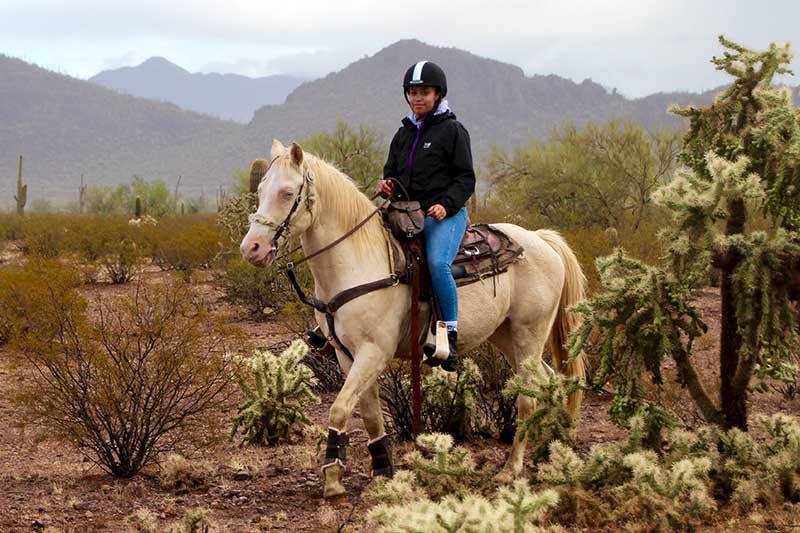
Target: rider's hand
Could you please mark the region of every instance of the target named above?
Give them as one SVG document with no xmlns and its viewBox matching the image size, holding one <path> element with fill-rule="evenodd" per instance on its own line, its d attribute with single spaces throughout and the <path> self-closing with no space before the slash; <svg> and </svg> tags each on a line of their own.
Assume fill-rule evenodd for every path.
<svg viewBox="0 0 800 533">
<path fill-rule="evenodd" d="M 378 183 L 378 189 L 381 194 L 385 197 L 390 197 L 392 193 L 394 182 L 388 179 L 381 179 Z"/>
<path fill-rule="evenodd" d="M 427 216 L 433 217 L 435 220 L 440 221 L 446 217 L 446 209 L 440 204 L 435 204 L 427 210 Z"/>
</svg>

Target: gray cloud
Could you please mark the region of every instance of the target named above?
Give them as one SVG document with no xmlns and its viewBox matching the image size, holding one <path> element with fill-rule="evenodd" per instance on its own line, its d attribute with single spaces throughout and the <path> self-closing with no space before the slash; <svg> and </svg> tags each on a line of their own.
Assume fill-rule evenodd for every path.
<svg viewBox="0 0 800 533">
<path fill-rule="evenodd" d="M 659 90 L 704 89 L 724 83 L 726 78 L 708 63 L 712 55 L 721 53 L 715 37 L 721 32 L 752 47 L 766 47 L 770 41 L 784 42 L 797 36 L 796 22 L 800 17 L 800 1 L 776 0 L 764 4 L 743 0 L 623 0 L 591 1 L 513 0 L 491 3 L 474 0 L 443 2 L 408 0 L 396 2 L 306 0 L 289 2 L 260 1 L 225 3 L 216 0 L 111 2 L 100 0 L 5 0 L 0 6 L 0 51 L 69 74 L 88 77 L 103 69 L 133 64 L 158 54 L 192 71 L 228 71 L 254 76 L 282 73 L 319 76 L 345 67 L 348 63 L 403 38 L 415 37 L 434 45 L 459 47 L 477 54 L 519 65 L 529 74 L 558 74 L 579 81 L 587 77 L 635 97 Z"/>
</svg>

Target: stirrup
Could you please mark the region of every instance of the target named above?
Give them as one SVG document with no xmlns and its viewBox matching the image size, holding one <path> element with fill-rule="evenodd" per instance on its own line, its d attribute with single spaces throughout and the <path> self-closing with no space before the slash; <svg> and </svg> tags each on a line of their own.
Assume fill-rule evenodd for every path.
<svg viewBox="0 0 800 533">
<path fill-rule="evenodd" d="M 439 366 L 448 359 L 450 351 L 447 333 L 447 327 L 445 321 L 436 321 L 435 345 L 427 342 L 423 347 L 423 354 L 427 357 L 423 362 L 427 365 L 433 367 Z M 427 340 L 430 340 L 430 336 Z"/>
</svg>

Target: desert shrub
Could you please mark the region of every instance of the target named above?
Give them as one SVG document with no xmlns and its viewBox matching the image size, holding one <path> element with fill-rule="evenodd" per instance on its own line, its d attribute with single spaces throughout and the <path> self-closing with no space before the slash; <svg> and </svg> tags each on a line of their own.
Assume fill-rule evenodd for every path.
<svg viewBox="0 0 800 533">
<path fill-rule="evenodd" d="M 304 357 L 302 362 L 312 370 L 315 378 L 314 390 L 321 392 L 339 391 L 343 385 L 345 377 L 337 358 L 335 351 L 331 350 L 320 352 L 311 349 L 308 354 Z"/>
<path fill-rule="evenodd" d="M 84 303 L 73 290 L 57 290 L 49 279 L 41 279 L 44 297 L 36 302 L 36 313 L 28 315 L 15 340 L 35 371 L 34 378 L 22 395 L 21 400 L 32 416 L 75 445 L 87 458 L 115 476 L 132 477 L 159 454 L 171 450 L 178 440 L 189 438 L 196 423 L 204 423 L 203 414 L 223 402 L 236 362 L 222 356 L 228 341 L 239 344 L 240 340 L 231 329 L 210 315 L 202 301 L 192 296 L 191 290 L 183 284 L 152 287 L 139 286 L 129 298 L 98 302 L 94 310 L 95 320 L 88 320 Z"/>
<path fill-rule="evenodd" d="M 209 511 L 204 508 L 194 508 L 186 511 L 183 518 L 180 522 L 169 525 L 166 529 L 166 533 L 209 533 L 213 525 L 209 518 Z"/>
<path fill-rule="evenodd" d="M 533 361 L 529 361 L 526 368 L 533 373 L 531 383 L 525 383 L 520 375 L 512 378 L 503 392 L 508 398 L 515 398 L 520 394 L 530 397 L 535 401 L 535 409 L 527 419 L 518 421 L 517 433 L 534 443 L 533 455 L 536 460 L 547 454 L 549 443 L 559 439 L 574 445 L 575 423 L 567 408 L 567 397 L 581 386 L 577 378 L 565 376 L 559 373 L 544 375 Z"/>
<path fill-rule="evenodd" d="M 43 318 L 42 313 L 47 311 L 40 305 L 48 298 L 50 291 L 67 306 L 74 307 L 79 310 L 83 309 L 83 304 L 73 290 L 81 281 L 77 273 L 63 266 L 55 260 L 30 259 L 23 268 L 0 270 L 0 345 L 11 340 L 15 332 L 26 327 L 31 316 L 39 319 Z"/>
<path fill-rule="evenodd" d="M 164 461 L 160 464 L 159 481 L 161 487 L 170 490 L 172 490 L 179 494 L 207 487 L 214 473 L 214 469 L 210 463 L 206 461 L 190 461 L 178 454 L 169 454 Z"/>
<path fill-rule="evenodd" d="M 450 434 L 461 440 L 469 439 L 472 435 L 475 428 L 481 427 L 480 413 L 477 407 L 478 392 L 483 383 L 481 374 L 473 360 L 465 359 L 456 373 L 446 372 L 438 368 L 433 368 L 431 372 L 422 378 L 422 388 L 425 399 L 425 405 L 423 410 L 424 424 L 432 431 L 438 431 Z"/>
<path fill-rule="evenodd" d="M 301 433 L 304 427 L 312 423 L 305 413 L 309 403 L 319 401 L 312 391 L 314 383 L 313 371 L 302 363 L 302 359 L 308 353 L 308 348 L 301 340 L 297 340 L 278 357 L 267 351 L 256 351 L 252 358 L 247 359 L 237 375 L 237 380 L 246 398 L 246 402 L 239 407 L 233 421 L 232 438 L 241 428 L 244 441 L 253 444 L 270 444 L 289 439 L 291 435 Z"/>
<path fill-rule="evenodd" d="M 24 217 L 10 213 L 0 213 L 0 242 L 5 241 L 13 241 L 21 239 L 23 234 L 23 229 Z"/>
<path fill-rule="evenodd" d="M 65 215 L 41 214 L 34 214 L 24 217 L 22 224 L 21 249 L 24 254 L 50 258 L 57 257 L 66 251 L 68 230 L 65 223 L 69 217 Z"/>
<path fill-rule="evenodd" d="M 130 239 L 125 238 L 110 244 L 106 251 L 101 258 L 100 262 L 107 274 L 111 282 L 115 284 L 123 284 L 131 281 L 140 268 L 142 256 L 135 242 Z"/>
<path fill-rule="evenodd" d="M 233 257 L 228 259 L 222 264 L 221 271 L 216 274 L 217 281 L 223 289 L 229 301 L 243 306 L 255 316 L 260 316 L 265 308 L 280 308 L 289 296 L 284 278 L 276 269 L 257 268 L 239 257 Z"/>
<path fill-rule="evenodd" d="M 165 269 L 174 269 L 189 274 L 194 270 L 210 267 L 221 251 L 221 236 L 215 224 L 206 216 L 198 216 L 163 219 L 159 222 L 158 227 L 150 231 L 154 238 L 149 251 L 155 263 Z"/>
<path fill-rule="evenodd" d="M 483 379 L 476 398 L 477 406 L 481 416 L 482 424 L 479 430 L 480 434 L 493 437 L 508 443 L 512 442 L 516 429 L 516 420 L 517 416 L 516 399 L 502 393 L 508 381 L 515 374 L 503 355 L 487 342 L 477 349 L 469 353 L 468 357 L 474 361 Z"/>
<path fill-rule="evenodd" d="M 430 373 L 424 375 L 421 381 L 423 426 L 426 432 L 446 432 L 452 434 L 457 440 L 464 440 L 484 426 L 477 404 L 478 392 L 483 383 L 478 369 L 474 362 L 466 360 L 457 373 L 448 373 L 438 368 L 433 368 Z M 392 363 L 380 378 L 381 397 L 384 405 L 388 431 L 402 439 L 413 439 L 412 389 L 409 369 L 403 363 Z"/>
</svg>

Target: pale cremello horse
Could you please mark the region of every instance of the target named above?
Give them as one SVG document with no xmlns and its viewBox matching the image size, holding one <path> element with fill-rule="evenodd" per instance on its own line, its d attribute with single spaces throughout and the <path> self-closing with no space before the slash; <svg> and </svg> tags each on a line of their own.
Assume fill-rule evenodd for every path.
<svg viewBox="0 0 800 533">
<path fill-rule="evenodd" d="M 530 231 L 509 223 L 495 225 L 524 247 L 522 257 L 496 278 L 496 296 L 491 283 L 474 283 L 459 288 L 459 350 L 463 354 L 488 339 L 502 351 L 516 373 L 530 381 L 529 360 L 543 372 L 552 372 L 541 358 L 546 342 L 550 342 L 555 370 L 584 380 L 584 367 L 581 357 L 569 360 L 563 344 L 575 326 L 575 317 L 565 310 L 583 298 L 585 279 L 576 257 L 558 233 L 547 230 Z M 410 356 L 410 286 L 396 285 L 365 294 L 345 304 L 335 314 L 334 330 L 353 357 L 351 361 L 338 346 L 337 357 L 347 377 L 329 412 L 329 433 L 326 463 L 322 468 L 325 498 L 342 495 L 347 422 L 357 405 L 370 438 L 374 473 L 392 474 L 377 381 L 394 356 Z M 277 140 L 272 144 L 271 163 L 258 188 L 258 207 L 240 249 L 245 259 L 262 268 L 274 263 L 276 251 L 285 247 L 289 234 L 299 236 L 304 254 L 310 255 L 340 238 L 376 209 L 349 178 L 324 161 L 304 152 L 295 142 L 287 149 Z M 314 296 L 325 303 L 343 290 L 386 277 L 391 273 L 387 232 L 376 215 L 353 234 L 308 262 L 315 282 Z M 504 483 L 523 473 L 525 442 L 519 433 L 515 438 L 507 462 L 496 478 Z M 518 418 L 526 419 L 535 408 L 532 398 L 521 396 L 517 398 Z M 579 391 L 571 396 L 567 404 L 573 417 L 577 417 L 583 395 Z M 315 313 L 324 334 L 329 335 L 324 314 Z"/>
</svg>

